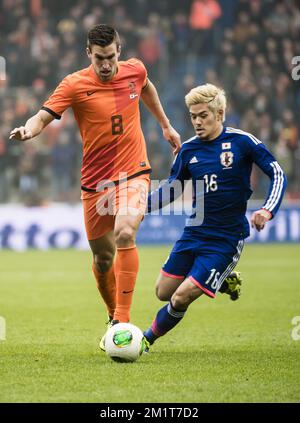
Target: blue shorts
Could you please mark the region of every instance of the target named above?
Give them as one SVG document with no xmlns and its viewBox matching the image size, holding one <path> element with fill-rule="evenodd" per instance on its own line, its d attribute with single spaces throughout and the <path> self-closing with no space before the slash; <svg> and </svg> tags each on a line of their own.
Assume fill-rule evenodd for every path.
<svg viewBox="0 0 300 423">
<path fill-rule="evenodd" d="M 166 276 L 173 278 L 180 278 L 184 279 L 187 277 L 208 296 L 214 298 L 223 282 L 235 267 L 240 257 L 244 244 L 244 240 L 219 239 L 201 238 L 193 238 L 184 233 L 180 240 L 176 242 L 171 253 L 161 271 Z"/>
</svg>

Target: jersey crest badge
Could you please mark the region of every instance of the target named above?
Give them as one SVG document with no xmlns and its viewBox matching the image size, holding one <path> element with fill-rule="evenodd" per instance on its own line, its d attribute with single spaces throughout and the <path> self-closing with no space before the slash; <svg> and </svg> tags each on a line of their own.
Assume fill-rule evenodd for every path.
<svg viewBox="0 0 300 423">
<path fill-rule="evenodd" d="M 221 164 L 222 164 L 224 168 L 231 168 L 231 166 L 233 162 L 233 156 L 234 156 L 232 152 L 231 151 L 221 152 L 220 158 Z"/>
<path fill-rule="evenodd" d="M 129 94 L 130 99 L 134 99 L 139 96 L 138 95 L 136 91 L 136 85 L 134 81 L 131 81 L 128 86 L 128 87 L 130 91 L 130 96 Z"/>
</svg>

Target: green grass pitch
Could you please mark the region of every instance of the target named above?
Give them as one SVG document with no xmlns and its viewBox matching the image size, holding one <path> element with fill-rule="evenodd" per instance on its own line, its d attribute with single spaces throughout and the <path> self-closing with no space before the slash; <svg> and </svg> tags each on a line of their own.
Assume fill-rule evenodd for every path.
<svg viewBox="0 0 300 423">
<path fill-rule="evenodd" d="M 6 340 L 0 343 L 0 402 L 169 402 L 174 403 L 199 402 L 300 402 L 300 342 L 292 339 L 292 317 L 300 315 L 300 245 L 246 245 L 238 267 L 243 273 L 244 281 L 242 298 L 233 303 L 227 295 L 219 295 L 214 301 L 204 296 L 193 303 L 183 321 L 171 332 L 156 343 L 149 354 L 141 357 L 137 362 L 128 364 L 115 363 L 98 350 L 98 341 L 105 329 L 105 313 L 93 280 L 90 253 L 69 250 L 45 252 L 31 251 L 23 253 L 0 252 L 0 315 L 6 319 Z M 162 304 L 155 298 L 154 287 L 156 276 L 169 251 L 169 247 L 140 247 L 140 269 L 132 312 L 132 322 L 143 329 L 149 326 L 157 310 Z"/>
</svg>

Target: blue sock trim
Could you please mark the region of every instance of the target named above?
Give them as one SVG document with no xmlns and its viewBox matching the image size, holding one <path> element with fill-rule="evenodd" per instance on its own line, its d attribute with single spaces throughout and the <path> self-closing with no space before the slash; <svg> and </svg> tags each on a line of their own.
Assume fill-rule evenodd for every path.
<svg viewBox="0 0 300 423">
<path fill-rule="evenodd" d="M 171 301 L 170 302 L 168 305 L 168 312 L 172 317 L 180 319 L 183 317 L 186 311 L 187 310 L 181 311 L 179 311 L 174 308 Z"/>
</svg>

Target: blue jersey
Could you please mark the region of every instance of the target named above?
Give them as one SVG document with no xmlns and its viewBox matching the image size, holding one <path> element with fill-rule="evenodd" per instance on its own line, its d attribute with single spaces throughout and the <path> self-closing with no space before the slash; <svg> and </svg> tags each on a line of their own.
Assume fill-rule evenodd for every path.
<svg viewBox="0 0 300 423">
<path fill-rule="evenodd" d="M 224 127 L 221 134 L 215 139 L 211 141 L 204 141 L 196 136 L 183 143 L 180 151 L 173 164 L 170 176 L 166 184 L 149 194 L 148 201 L 148 212 L 162 207 L 166 204 L 163 193 L 170 190 L 173 182 L 178 180 L 182 182 L 192 179 L 194 195 L 193 206 L 196 207 L 197 191 L 197 181 L 204 180 L 204 213 L 203 222 L 197 226 L 186 226 L 184 232 L 198 236 L 219 238 L 224 237 L 243 239 L 249 236 L 249 224 L 245 216 L 248 200 L 252 193 L 250 179 L 253 162 L 270 178 L 270 188 L 267 198 L 262 207 L 270 212 L 273 218 L 280 206 L 286 186 L 286 178 L 282 169 L 274 157 L 262 142 L 252 135 L 241 130 L 228 127 Z"/>
</svg>

